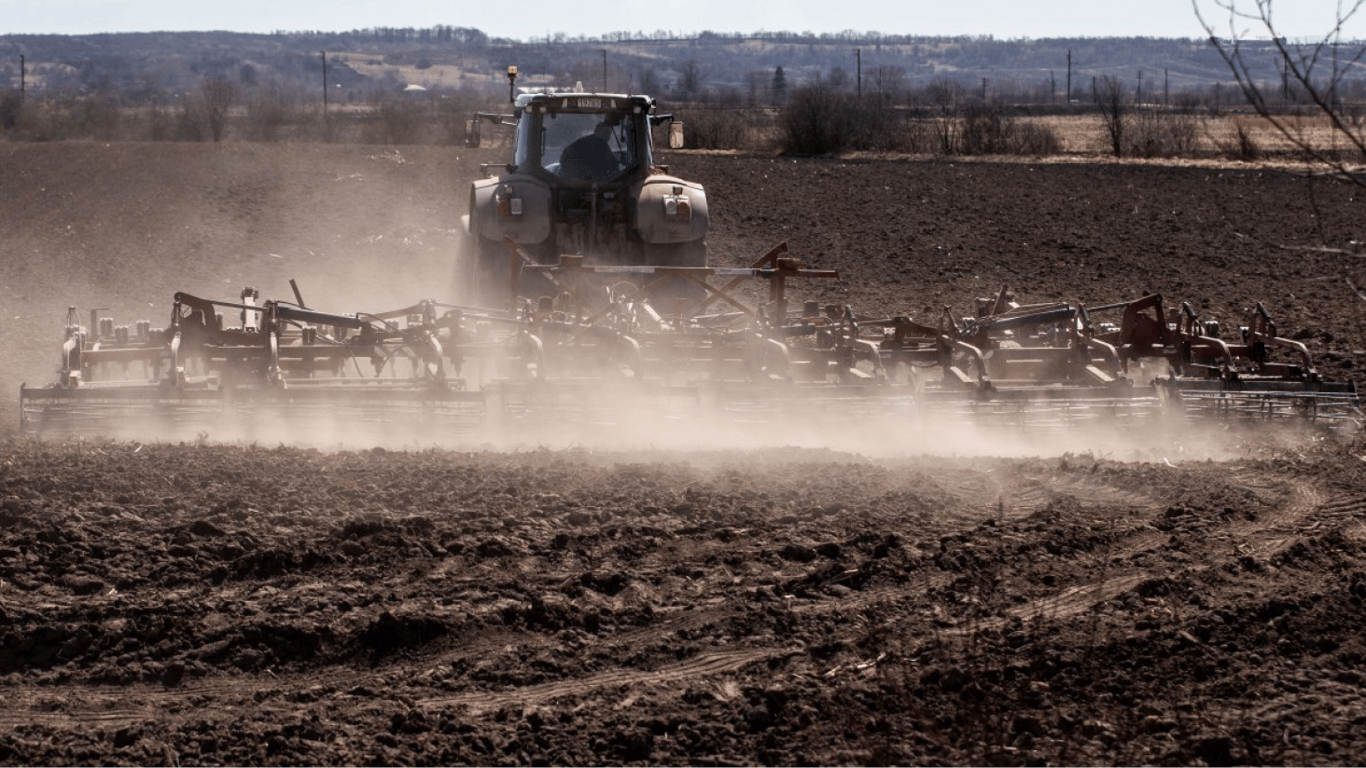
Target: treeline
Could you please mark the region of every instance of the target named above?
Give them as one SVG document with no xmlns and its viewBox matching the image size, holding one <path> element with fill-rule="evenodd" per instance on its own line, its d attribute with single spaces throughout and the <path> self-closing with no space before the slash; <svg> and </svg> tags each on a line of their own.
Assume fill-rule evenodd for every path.
<svg viewBox="0 0 1366 768">
<path fill-rule="evenodd" d="M 158 88 L 172 92 L 182 84 L 164 80 L 181 68 L 218 74 L 238 64 L 250 64 L 284 82 L 318 74 L 307 62 L 322 50 L 388 57 L 422 56 L 436 64 L 457 58 L 474 73 L 499 73 L 512 63 L 531 73 L 558 74 L 578 61 L 601 60 L 604 50 L 611 65 L 633 70 L 653 65 L 666 83 L 684 59 L 706 61 L 706 80 L 719 85 L 740 85 L 752 70 L 785 67 L 794 84 L 839 67 L 852 72 L 898 68 L 912 84 L 941 76 L 1002 82 L 1051 78 L 1059 81 L 1117 74 L 1165 81 L 1177 87 L 1230 81 L 1227 68 L 1207 40 L 1132 37 L 1089 38 L 998 39 L 991 36 L 933 36 L 850 31 L 828 34 L 779 32 L 731 33 L 712 32 L 683 36 L 670 32 L 619 31 L 596 36 L 547 35 L 522 41 L 491 37 L 475 28 L 439 24 L 431 27 L 380 27 L 340 32 L 284 31 L 267 34 L 219 32 L 134 33 L 93 35 L 17 35 L 0 37 L 0 86 L 18 87 L 25 76 L 31 89 L 78 87 L 107 95 L 134 94 Z M 1280 71 L 1277 51 L 1250 43 L 1243 48 L 1260 77 L 1275 78 Z"/>
<path fill-rule="evenodd" d="M 334 44 L 417 44 L 480 49 L 486 47 L 492 42 L 511 43 L 504 39 L 493 40 L 479 29 L 438 25 L 433 27 L 419 28 L 377 27 L 338 33 L 312 32 L 308 33 L 290 32 L 277 32 L 274 36 L 293 40 L 311 37 Z"/>
<path fill-rule="evenodd" d="M 460 142 L 470 112 L 507 109 L 506 66 L 517 63 L 524 77 L 518 84 L 571 86 L 655 95 L 668 110 L 688 114 L 692 146 L 812 154 L 865 150 L 947 154 L 1009 153 L 1049 154 L 1067 146 L 1041 117 L 1102 112 L 1100 92 L 1118 93 L 1129 121 L 1106 123 L 1124 137 L 1085 150 L 1154 156 L 1220 150 L 1190 134 L 1199 118 L 1248 106 L 1218 53 L 1208 42 L 1143 38 L 1003 40 L 986 37 L 933 37 L 850 32 L 829 35 L 766 33 L 739 36 L 709 32 L 691 37 L 619 32 L 589 43 L 556 39 L 537 42 L 492 40 L 477 29 L 439 25 L 428 28 L 374 28 L 348 32 L 168 33 L 0 37 L 0 129 L 10 140 L 180 140 Z M 1279 111 L 1313 110 L 1313 100 L 1278 68 L 1274 45 L 1250 43 L 1243 49 L 1259 87 Z M 1344 46 L 1341 66 L 1324 66 L 1335 82 L 1321 90 L 1339 104 L 1344 119 L 1361 121 L 1366 88 L 1360 53 Z"/>
<path fill-rule="evenodd" d="M 355 143 L 399 145 L 463 143 L 465 122 L 477 111 L 488 108 L 488 99 L 468 91 L 454 91 L 438 96 L 411 97 L 400 93 L 379 93 L 361 104 L 324 104 L 313 95 L 267 87 L 246 90 L 238 82 L 222 77 L 209 77 L 173 100 L 134 104 L 109 98 L 57 93 L 34 99 L 21 99 L 17 90 L 0 94 L 0 140 L 23 141 L 149 141 L 218 142 L 222 141 Z"/>
<path fill-rule="evenodd" d="M 849 81 L 830 77 L 791 86 L 777 76 L 765 83 L 759 103 L 723 103 L 707 91 L 668 109 L 684 122 L 687 147 L 810 156 L 832 156 L 852 152 L 880 152 L 937 156 L 1103 154 L 1125 157 L 1230 157 L 1248 160 L 1271 154 L 1254 129 L 1255 116 L 1231 114 L 1206 94 L 1183 93 L 1169 104 L 1145 100 L 1130 84 L 1116 77 L 1100 78 L 1083 100 L 1026 102 L 983 93 L 948 77 L 892 92 L 861 91 Z M 23 101 L 15 90 L 0 95 L 0 126 L 10 140 L 337 142 L 401 145 L 434 144 L 457 146 L 465 142 L 465 124 L 478 111 L 506 111 L 506 102 L 475 89 L 377 93 L 365 103 L 324 104 L 313 95 L 266 87 L 246 88 L 237 80 L 211 75 L 173 102 L 138 104 L 68 93 Z M 1277 106 L 1287 113 L 1312 118 L 1314 107 L 1301 93 Z M 1351 106 L 1341 115 L 1362 125 L 1366 110 Z M 1366 104 L 1366 91 L 1355 94 Z"/>
</svg>

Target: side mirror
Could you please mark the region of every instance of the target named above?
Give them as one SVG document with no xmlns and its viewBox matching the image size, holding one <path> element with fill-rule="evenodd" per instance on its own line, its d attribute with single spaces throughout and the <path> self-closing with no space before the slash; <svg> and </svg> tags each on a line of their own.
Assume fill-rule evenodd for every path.
<svg viewBox="0 0 1366 768">
<path fill-rule="evenodd" d="M 465 121 L 465 146 L 469 148 L 478 148 L 480 144 L 479 118 Z"/>
<path fill-rule="evenodd" d="M 669 130 L 669 147 L 672 149 L 682 149 L 685 145 L 683 123 L 680 121 L 675 121 L 670 123 Z"/>
</svg>

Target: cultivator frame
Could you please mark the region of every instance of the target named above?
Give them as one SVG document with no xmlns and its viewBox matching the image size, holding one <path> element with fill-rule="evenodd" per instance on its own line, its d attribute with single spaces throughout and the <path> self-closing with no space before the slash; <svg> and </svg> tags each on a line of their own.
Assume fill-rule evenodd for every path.
<svg viewBox="0 0 1366 768">
<path fill-rule="evenodd" d="M 237 302 L 206 299 L 183 293 L 175 294 L 169 326 L 154 330 L 146 320 L 129 330 L 92 309 L 89 327 L 81 326 L 76 308 L 68 309 L 58 382 L 42 388 L 21 387 L 21 428 L 26 433 L 56 432 L 113 433 L 150 424 L 200 426 L 284 422 L 307 415 L 356 422 L 394 422 L 407 412 L 422 420 L 437 412 L 451 419 L 475 420 L 482 414 L 481 396 L 465 391 L 459 379 L 448 376 L 449 367 L 460 363 L 441 342 L 458 321 L 427 300 L 395 311 L 372 314 L 336 314 L 275 300 L 257 304 L 258 292 L 248 287 Z M 222 309 L 237 313 L 242 325 L 224 328 Z"/>
<path fill-rule="evenodd" d="M 505 308 L 442 305 L 430 300 L 387 312 L 342 314 L 307 308 L 293 283 L 295 301 L 259 301 L 251 288 L 233 302 L 176 294 L 169 327 L 154 331 L 144 321 L 133 332 L 92 310 L 88 327 L 69 309 L 57 383 L 21 390 L 21 427 L 25 433 L 79 432 L 114 433 L 152 421 L 211 432 L 227 424 L 250 426 L 246 433 L 299 420 L 329 421 L 349 433 L 393 428 L 417 435 L 628 420 L 641 416 L 682 420 L 704 411 L 744 424 L 771 424 L 801 418 L 843 429 L 867 420 L 942 420 L 1044 427 L 1135 423 L 1157 416 L 1304 420 L 1336 428 L 1359 429 L 1363 418 L 1354 384 L 1322 382 L 1305 345 L 1278 336 L 1269 311 L 1258 302 L 1235 341 L 1224 340 L 1217 324 L 1202 320 L 1188 303 L 1166 312 L 1161 295 L 1090 308 L 1074 303 L 1017 304 L 1008 288 L 979 302 L 970 316 L 956 316 L 946 308 L 933 326 L 903 316 L 868 317 L 842 306 L 788 308 L 787 287 L 791 280 L 839 279 L 837 271 L 805 268 L 781 243 L 745 268 L 600 266 L 571 255 L 545 266 L 508 238 L 512 280 Z M 766 297 L 747 301 L 739 289 L 757 280 L 768 283 Z M 548 292 L 535 302 L 518 296 L 529 277 Z M 236 313 L 240 326 L 224 327 L 224 313 Z"/>
</svg>

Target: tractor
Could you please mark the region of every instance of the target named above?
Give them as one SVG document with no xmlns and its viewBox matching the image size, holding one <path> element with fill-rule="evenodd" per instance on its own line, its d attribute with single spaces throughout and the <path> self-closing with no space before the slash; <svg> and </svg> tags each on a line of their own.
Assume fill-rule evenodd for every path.
<svg viewBox="0 0 1366 768">
<path fill-rule="evenodd" d="M 658 114 L 651 96 L 585 92 L 580 83 L 571 89 L 526 89 L 512 96 L 513 115 L 481 113 L 467 124 L 467 145 L 479 146 L 481 123 L 489 122 L 514 127 L 511 159 L 504 165 L 484 166 L 485 177 L 471 182 L 466 226 L 468 246 L 461 277 L 476 295 L 501 294 L 522 263 L 557 264 L 562 256 L 572 255 L 585 264 L 618 267 L 707 267 L 708 208 L 704 187 L 669 174 L 667 167 L 655 164 L 653 129 L 666 124 L 671 147 L 682 146 L 682 125 L 670 114 Z M 528 294 L 546 287 L 521 284 L 517 289 Z M 507 71 L 511 92 L 516 78 L 516 66 Z"/>
</svg>

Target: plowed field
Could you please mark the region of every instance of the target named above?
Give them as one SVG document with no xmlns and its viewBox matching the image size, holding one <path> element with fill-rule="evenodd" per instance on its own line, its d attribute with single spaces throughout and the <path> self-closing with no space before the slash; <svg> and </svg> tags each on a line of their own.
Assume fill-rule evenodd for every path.
<svg viewBox="0 0 1366 768">
<path fill-rule="evenodd" d="M 831 434 L 830 447 L 732 440 L 690 449 L 569 439 L 562 444 L 381 446 L 32 439 L 7 434 L 0 443 L 0 762 L 11 764 L 1361 764 L 1366 758 L 1366 440 L 1303 430 L 1250 431 L 1212 424 L 1127 443 L 1106 435 L 1064 443 L 909 433 L 860 449 L 858 435 Z M 743 264 L 783 240 L 812 267 L 840 269 L 845 279 L 800 289 L 819 301 L 928 319 L 1010 284 L 1024 301 L 1115 302 L 1159 291 L 1236 326 L 1257 300 L 1314 352 L 1327 379 L 1351 379 L 1366 362 L 1359 194 L 1345 186 L 1279 169 L 885 159 L 823 160 L 688 154 L 668 158 L 674 171 L 708 186 L 716 264 Z M 121 323 L 163 319 L 176 290 L 228 300 L 245 284 L 282 297 L 295 277 L 311 305 L 345 312 L 409 302 L 447 284 L 465 183 L 488 156 L 438 148 L 55 144 L 0 147 L 0 342 L 10 364 L 0 375 L 12 413 L 19 383 L 53 379 L 67 306 L 109 308 Z"/>
</svg>

